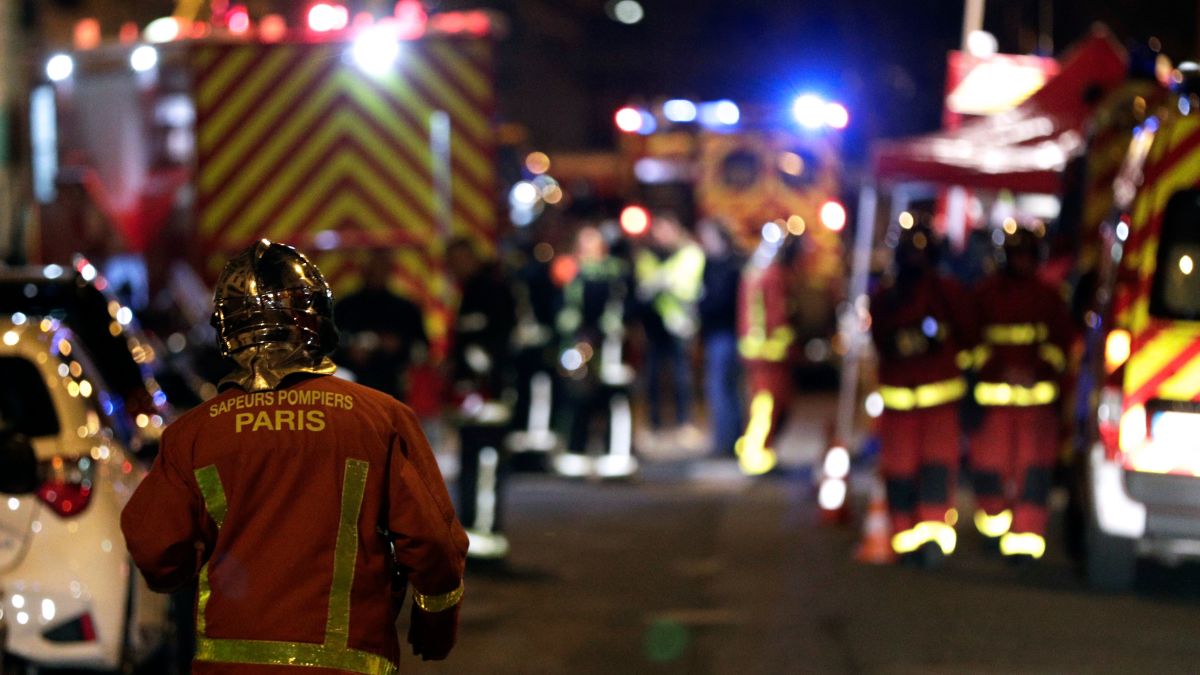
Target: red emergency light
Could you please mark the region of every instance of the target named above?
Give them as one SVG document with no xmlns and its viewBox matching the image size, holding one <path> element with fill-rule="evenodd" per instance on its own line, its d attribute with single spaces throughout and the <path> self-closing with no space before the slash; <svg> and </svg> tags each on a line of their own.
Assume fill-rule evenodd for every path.
<svg viewBox="0 0 1200 675">
<path fill-rule="evenodd" d="M 403 40 L 417 39 L 423 36 L 426 30 L 429 18 L 421 2 L 414 0 L 401 0 L 395 5 L 394 18 L 397 38 Z"/>
<path fill-rule="evenodd" d="M 617 128 L 626 133 L 636 133 L 641 130 L 643 122 L 642 113 L 637 109 L 628 105 L 618 110 L 614 115 L 614 120 Z"/>
<path fill-rule="evenodd" d="M 230 32 L 237 34 L 241 34 L 248 31 L 251 23 L 248 8 L 244 5 L 236 5 L 231 7 L 225 17 L 225 22 Z"/>
</svg>

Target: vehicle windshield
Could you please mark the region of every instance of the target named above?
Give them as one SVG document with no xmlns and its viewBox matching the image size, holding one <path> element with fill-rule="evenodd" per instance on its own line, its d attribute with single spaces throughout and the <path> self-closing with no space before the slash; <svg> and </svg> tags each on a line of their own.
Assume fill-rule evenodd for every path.
<svg viewBox="0 0 1200 675">
<path fill-rule="evenodd" d="M 50 395 L 41 375 L 33 363 L 22 357 L 5 356 L 0 359 L 0 430 L 13 430 L 30 437 L 53 436 L 59 432 L 60 426 Z"/>
<path fill-rule="evenodd" d="M 1200 320 L 1200 190 L 1190 189 L 1177 192 L 1171 197 L 1164 215 L 1151 294 L 1150 311 L 1152 315 L 1164 318 L 1187 320 Z"/>
</svg>

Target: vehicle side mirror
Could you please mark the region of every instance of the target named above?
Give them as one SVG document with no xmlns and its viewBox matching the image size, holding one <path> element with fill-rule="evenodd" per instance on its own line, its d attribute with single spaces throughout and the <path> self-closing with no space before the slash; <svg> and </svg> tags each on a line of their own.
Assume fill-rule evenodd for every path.
<svg viewBox="0 0 1200 675">
<path fill-rule="evenodd" d="M 31 441 L 25 435 L 12 431 L 0 431 L 0 493 L 15 494 L 27 494 L 35 492 L 39 486 L 37 459 Z"/>
</svg>

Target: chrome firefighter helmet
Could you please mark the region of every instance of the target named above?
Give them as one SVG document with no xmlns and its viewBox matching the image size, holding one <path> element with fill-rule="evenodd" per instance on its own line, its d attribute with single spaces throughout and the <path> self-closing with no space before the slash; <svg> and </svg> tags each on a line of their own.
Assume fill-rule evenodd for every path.
<svg viewBox="0 0 1200 675">
<path fill-rule="evenodd" d="M 282 343 L 301 346 L 318 356 L 329 354 L 337 347 L 338 335 L 333 319 L 333 299 L 331 290 L 317 267 L 301 253 L 291 246 L 262 239 L 230 260 L 219 277 L 214 296 L 214 311 L 211 322 L 218 332 L 218 342 L 222 355 L 228 357 L 249 346 Z"/>
</svg>

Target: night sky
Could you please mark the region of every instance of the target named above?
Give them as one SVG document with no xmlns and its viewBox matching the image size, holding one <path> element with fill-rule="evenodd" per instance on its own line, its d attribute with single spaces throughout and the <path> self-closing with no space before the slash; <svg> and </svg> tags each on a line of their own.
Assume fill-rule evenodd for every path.
<svg viewBox="0 0 1200 675">
<path fill-rule="evenodd" d="M 641 23 L 629 26 L 612 21 L 604 12 L 605 0 L 512 0 L 505 2 L 439 2 L 440 7 L 491 6 L 512 17 L 509 36 L 499 44 L 501 114 L 530 128 L 532 142 L 548 149 L 605 148 L 613 144 L 612 111 L 629 101 L 667 96 L 716 97 L 785 107 L 797 91 L 811 89 L 843 101 L 851 111 L 851 126 L 846 135 L 849 158 L 861 157 L 870 138 L 899 136 L 931 130 L 939 126 L 947 50 L 959 47 L 963 5 L 956 0 L 841 0 L 834 2 L 747 0 L 642 0 L 647 15 Z M 1197 22 L 1196 3 L 1109 0 L 1083 3 L 1042 0 L 992 0 L 988 4 L 984 27 L 998 36 L 1001 52 L 1032 53 L 1039 49 L 1039 24 L 1050 18 L 1053 54 L 1059 54 L 1098 20 L 1106 23 L 1121 41 L 1158 36 L 1166 53 L 1176 61 L 1193 58 Z"/>
</svg>

